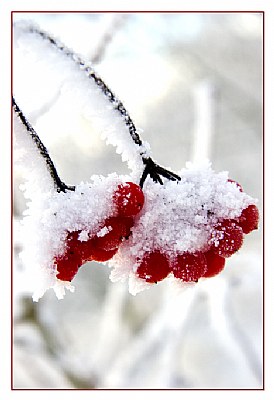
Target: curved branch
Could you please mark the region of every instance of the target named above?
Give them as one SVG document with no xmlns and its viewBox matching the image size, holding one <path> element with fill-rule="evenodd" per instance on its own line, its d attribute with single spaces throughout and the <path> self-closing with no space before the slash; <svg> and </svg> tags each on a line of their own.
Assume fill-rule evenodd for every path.
<svg viewBox="0 0 274 400">
<path fill-rule="evenodd" d="M 106 97 L 112 104 L 113 108 L 122 116 L 132 138 L 136 145 L 142 146 L 143 144 L 137 131 L 136 127 L 124 106 L 122 103 L 114 94 L 105 83 L 95 72 L 91 66 L 83 60 L 82 60 L 80 56 L 76 54 L 70 49 L 53 37 L 48 33 L 39 29 L 38 27 L 29 25 L 27 28 L 28 32 L 36 34 L 43 39 L 47 41 L 58 50 L 62 52 L 65 56 L 69 57 L 72 61 L 78 65 L 80 69 L 84 71 L 89 79 L 92 79 L 96 85 L 100 88 L 102 92 Z"/>
<path fill-rule="evenodd" d="M 44 159 L 48 170 L 52 178 L 55 187 L 58 192 L 65 192 L 69 190 L 75 191 L 75 186 L 69 186 L 62 182 L 52 161 L 46 148 L 37 134 L 15 101 L 14 97 L 12 97 L 12 103 L 13 109 L 19 119 L 26 129 L 32 140 L 36 146 L 41 155 Z"/>
<path fill-rule="evenodd" d="M 138 133 L 135 125 L 128 112 L 121 101 L 117 98 L 111 90 L 99 76 L 95 72 L 91 66 L 82 60 L 80 56 L 76 54 L 56 39 L 46 32 L 41 30 L 37 26 L 29 25 L 24 29 L 30 32 L 38 35 L 43 39 L 47 41 L 58 50 L 68 57 L 79 66 L 79 68 L 85 72 L 88 78 L 92 80 L 97 85 L 108 100 L 112 105 L 113 109 L 117 111 L 123 119 L 125 124 L 127 127 L 130 135 L 135 144 L 140 147 L 139 153 L 145 168 L 140 181 L 140 186 L 142 187 L 148 175 L 156 182 L 163 184 L 162 179 L 159 177 L 162 176 L 170 180 L 180 180 L 180 177 L 172 172 L 166 170 L 158 165 L 145 153 L 142 141 Z"/>
</svg>

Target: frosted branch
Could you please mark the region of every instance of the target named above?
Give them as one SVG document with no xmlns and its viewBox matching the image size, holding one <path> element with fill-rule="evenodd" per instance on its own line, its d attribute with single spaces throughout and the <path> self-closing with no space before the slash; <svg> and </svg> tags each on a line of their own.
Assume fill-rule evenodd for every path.
<svg viewBox="0 0 274 400">
<path fill-rule="evenodd" d="M 52 161 L 46 148 L 37 134 L 15 101 L 14 97 L 12 97 L 12 103 L 13 109 L 15 113 L 20 120 L 29 135 L 39 151 L 39 152 L 45 161 L 48 170 L 52 179 L 57 192 L 65 192 L 69 190 L 75 191 L 75 186 L 69 186 L 62 182 Z"/>
<path fill-rule="evenodd" d="M 132 140 L 137 147 L 137 152 L 141 158 L 142 163 L 145 167 L 140 180 L 140 186 L 142 187 L 148 174 L 154 182 L 163 184 L 161 177 L 162 176 L 170 180 L 180 180 L 180 177 L 174 173 L 168 171 L 162 167 L 156 164 L 148 154 L 147 149 L 139 135 L 136 127 L 128 112 L 122 103 L 100 77 L 99 77 L 90 64 L 85 62 L 80 56 L 76 54 L 70 49 L 53 37 L 48 33 L 41 30 L 38 27 L 31 24 L 24 24 L 24 26 L 19 28 L 26 32 L 37 35 L 74 62 L 86 75 L 100 90 L 104 96 L 111 104 L 114 111 L 120 115 L 129 133 Z"/>
</svg>

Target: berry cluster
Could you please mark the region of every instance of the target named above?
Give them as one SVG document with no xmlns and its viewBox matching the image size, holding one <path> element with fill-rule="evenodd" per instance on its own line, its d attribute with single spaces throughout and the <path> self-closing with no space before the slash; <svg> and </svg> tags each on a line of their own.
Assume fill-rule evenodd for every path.
<svg viewBox="0 0 274 400">
<path fill-rule="evenodd" d="M 243 243 L 244 235 L 258 228 L 259 215 L 257 207 L 252 204 L 243 210 L 240 216 L 235 219 L 225 219 L 221 220 L 212 226 L 209 241 L 204 251 L 188 252 L 184 252 L 171 256 L 159 250 L 146 253 L 142 259 L 138 260 L 137 267 L 135 272 L 138 277 L 150 283 L 156 283 L 164 279 L 170 274 L 184 282 L 197 282 L 199 278 L 207 278 L 215 276 L 224 269 L 226 259 L 239 250 Z M 239 190 L 242 191 L 241 186 L 235 182 Z"/>
<path fill-rule="evenodd" d="M 96 234 L 86 240 L 80 240 L 81 231 L 68 232 L 66 240 L 65 252 L 61 255 L 56 257 L 54 261 L 57 269 L 57 279 L 64 281 L 71 281 L 81 265 L 88 261 L 93 261 L 104 262 L 112 258 L 117 251 L 120 244 L 130 236 L 131 229 L 134 224 L 134 217 L 139 213 L 143 206 L 144 202 L 144 195 L 141 188 L 137 185 L 131 182 L 127 182 L 119 185 L 113 195 L 114 209 L 114 214 L 108 218 L 99 226 Z"/>
<path fill-rule="evenodd" d="M 252 204 L 242 210 L 239 218 L 219 218 L 213 223 L 208 220 L 209 228 L 208 239 L 202 249 L 198 251 L 187 251 L 175 250 L 167 251 L 160 247 L 149 250 L 149 246 L 137 260 L 134 270 L 135 276 L 148 283 L 157 283 L 172 274 L 175 278 L 184 282 L 196 282 L 201 278 L 207 278 L 215 276 L 223 270 L 225 265 L 225 259 L 231 256 L 241 248 L 244 239 L 244 235 L 249 233 L 258 227 L 259 214 L 256 206 Z M 71 281 L 81 265 L 88 261 L 104 262 L 110 260 L 118 251 L 120 244 L 130 237 L 132 228 L 136 222 L 135 218 L 142 209 L 144 204 L 144 195 L 142 189 L 137 185 L 131 182 L 127 182 L 117 186 L 112 195 L 113 213 L 100 224 L 96 233 L 89 233 L 84 240 L 80 230 L 68 232 L 66 239 L 65 252 L 55 258 L 58 279 L 64 281 Z M 242 187 L 236 182 L 229 179 L 229 182 L 236 186 L 238 192 L 243 192 Z"/>
</svg>

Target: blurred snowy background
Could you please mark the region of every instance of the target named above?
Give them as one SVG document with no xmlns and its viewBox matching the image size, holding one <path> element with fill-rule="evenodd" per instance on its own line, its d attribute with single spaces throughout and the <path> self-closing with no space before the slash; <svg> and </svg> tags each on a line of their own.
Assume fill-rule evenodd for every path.
<svg viewBox="0 0 274 400">
<path fill-rule="evenodd" d="M 37 303 L 33 303 L 18 255 L 21 249 L 19 227 L 26 204 L 19 187 L 25 177 L 21 169 L 15 168 L 14 176 L 14 388 L 258 388 L 262 388 L 262 217 L 260 229 L 246 236 L 243 248 L 229 260 L 223 273 L 187 291 L 176 291 L 163 282 L 135 296 L 128 293 L 126 284 L 109 282 L 109 269 L 97 263 L 89 263 L 82 267 L 74 280 L 76 291 L 65 296 L 64 300 L 58 301 L 51 290 Z M 184 167 L 185 162 L 208 157 L 215 171 L 228 170 L 231 178 L 241 183 L 246 192 L 259 200 L 259 208 L 262 215 L 262 15 L 249 13 L 204 14 L 200 13 L 79 14 L 13 13 L 14 20 L 31 19 L 94 64 L 96 71 L 122 101 L 138 127 L 143 129 L 142 138 L 150 143 L 154 160 L 175 171 Z M 107 146 L 66 100 L 61 91 L 63 80 L 57 80 L 49 59 L 41 60 L 44 64 L 43 74 L 31 65 L 31 54 L 26 54 L 26 65 L 18 64 L 14 53 L 14 93 L 18 102 L 48 149 L 62 179 L 69 185 L 89 180 L 90 174 L 127 173 L 127 165 L 123 164 L 112 146 Z"/>
</svg>

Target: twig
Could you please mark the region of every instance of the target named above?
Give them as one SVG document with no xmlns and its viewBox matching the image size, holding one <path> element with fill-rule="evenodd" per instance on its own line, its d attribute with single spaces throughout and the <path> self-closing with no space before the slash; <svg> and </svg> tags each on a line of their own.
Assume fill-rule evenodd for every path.
<svg viewBox="0 0 274 400">
<path fill-rule="evenodd" d="M 44 158 L 47 168 L 53 180 L 55 188 L 56 188 L 57 192 L 65 192 L 68 190 L 74 191 L 76 186 L 69 186 L 62 182 L 52 161 L 46 148 L 37 134 L 15 101 L 14 97 L 12 97 L 12 103 L 13 109 L 16 114 L 26 129 L 26 130 L 35 144 L 42 157 Z"/>
<path fill-rule="evenodd" d="M 121 27 L 125 22 L 128 17 L 128 15 L 124 14 L 115 14 L 112 18 L 111 22 L 101 38 L 99 43 L 98 43 L 94 52 L 94 54 L 91 58 L 92 65 L 100 63 L 103 58 L 105 54 L 108 47 L 113 39 L 115 35 Z"/>
<path fill-rule="evenodd" d="M 152 178 L 153 181 L 163 184 L 161 177 L 162 176 L 170 180 L 180 180 L 181 178 L 174 173 L 169 171 L 155 163 L 152 159 L 145 154 L 142 141 L 138 133 L 135 125 L 123 104 L 114 94 L 100 77 L 95 72 L 91 66 L 82 60 L 80 56 L 75 53 L 49 34 L 41 30 L 35 26 L 30 25 L 24 28 L 24 29 L 30 33 L 36 34 L 48 42 L 58 50 L 68 57 L 80 67 L 86 74 L 88 78 L 92 80 L 97 85 L 116 111 L 119 113 L 128 129 L 130 135 L 135 144 L 140 147 L 139 152 L 140 156 L 145 167 L 144 171 L 140 180 L 140 186 L 142 187 L 148 175 Z"/>
<path fill-rule="evenodd" d="M 142 188 L 147 177 L 149 175 L 155 183 L 159 182 L 162 186 L 163 185 L 162 178 L 161 180 L 160 175 L 168 179 L 173 181 L 177 180 L 181 180 L 181 178 L 173 172 L 169 171 L 158 165 L 149 157 L 150 158 L 144 159 L 143 158 L 143 162 L 145 166 L 142 176 L 140 180 L 140 187 Z"/>
</svg>

